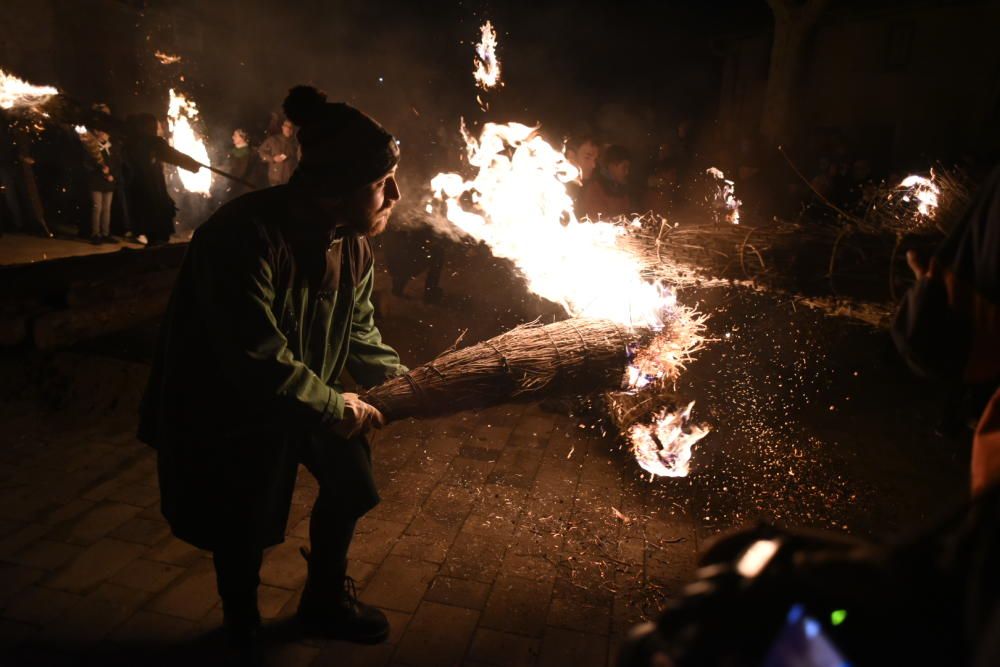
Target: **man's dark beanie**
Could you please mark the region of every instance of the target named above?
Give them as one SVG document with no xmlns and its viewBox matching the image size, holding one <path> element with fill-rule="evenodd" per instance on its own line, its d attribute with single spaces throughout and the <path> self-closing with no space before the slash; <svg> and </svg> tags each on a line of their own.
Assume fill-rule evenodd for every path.
<svg viewBox="0 0 1000 667">
<path fill-rule="evenodd" d="M 387 174 L 399 162 L 399 148 L 393 136 L 374 120 L 359 110 L 345 103 L 329 103 L 325 93 L 311 86 L 300 85 L 291 89 L 283 104 L 283 109 L 288 119 L 299 127 L 298 138 L 301 150 L 301 159 L 292 180 L 320 187 L 333 194 L 345 193 L 378 180 Z"/>
</svg>

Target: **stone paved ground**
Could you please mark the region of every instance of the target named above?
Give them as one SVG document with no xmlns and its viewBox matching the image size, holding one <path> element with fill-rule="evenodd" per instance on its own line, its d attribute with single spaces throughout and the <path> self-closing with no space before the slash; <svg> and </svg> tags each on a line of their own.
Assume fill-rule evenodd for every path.
<svg viewBox="0 0 1000 667">
<path fill-rule="evenodd" d="M 698 452 L 690 478 L 650 482 L 615 441 L 562 411 L 546 412 L 538 402 L 507 405 L 434 420 L 395 423 L 379 433 L 373 451 L 383 502 L 359 523 L 350 566 L 364 599 L 384 609 L 394 628 L 388 643 L 373 647 L 301 640 L 288 622 L 306 575 L 298 550 L 305 542 L 315 485 L 305 472 L 299 479 L 285 543 L 267 552 L 260 601 L 267 623 L 268 663 L 281 666 L 374 665 L 609 665 L 621 633 L 638 619 L 650 616 L 690 576 L 702 541 L 721 529 L 760 517 L 788 523 L 877 535 L 914 525 L 961 493 L 965 466 L 960 446 L 931 436 L 938 398 L 888 360 L 883 337 L 768 300 L 724 290 L 694 294 L 712 318 L 713 343 L 684 376 L 680 391 L 698 400 L 697 414 L 715 429 Z M 153 453 L 132 437 L 148 339 L 62 353 L 43 360 L 0 357 L 0 660 L 0 664 L 193 664 L 217 657 L 220 614 L 209 557 L 172 537 L 159 512 Z M 511 307 L 531 302 L 477 264 L 469 274 L 458 264 L 447 285 L 492 285 L 456 302 L 427 308 L 412 300 L 384 304 L 383 332 L 414 364 L 449 346 L 461 328 L 473 327 L 467 340 L 481 339 L 538 314 Z"/>
<path fill-rule="evenodd" d="M 275 628 L 274 664 L 289 665 L 607 665 L 622 631 L 649 611 L 689 573 L 697 546 L 692 521 L 683 513 L 648 505 L 643 481 L 625 474 L 629 462 L 610 442 L 565 416 L 544 412 L 536 402 L 465 413 L 450 418 L 390 425 L 377 438 L 373 453 L 384 502 L 360 522 L 351 552 L 351 573 L 357 580 L 364 600 L 385 610 L 394 627 L 387 645 L 359 648 L 338 642 L 284 641 L 283 623 L 294 610 L 306 575 L 298 549 L 307 543 L 309 511 L 316 492 L 315 481 L 303 470 L 295 495 L 286 542 L 268 552 L 262 572 L 261 610 Z M 175 639 L 194 653 L 212 645 L 212 637 L 198 637 L 218 627 L 221 617 L 209 556 L 173 538 L 159 513 L 154 456 L 128 432 L 67 432 L 40 424 L 37 415 L 23 414 L 20 424 L 8 418 L 9 433 L 21 426 L 23 435 L 0 452 L 0 609 L 3 639 L 27 665 L 96 650 L 106 660 L 110 650 L 134 658 Z"/>
<path fill-rule="evenodd" d="M 124 248 L 141 249 L 143 245 L 122 239 L 120 244 L 93 245 L 86 239 L 73 238 L 63 235 L 58 238 L 47 238 L 35 235 L 18 233 L 4 233 L 0 238 L 0 266 L 34 263 L 66 257 L 116 252 Z M 176 243 L 181 240 L 175 238 Z"/>
</svg>

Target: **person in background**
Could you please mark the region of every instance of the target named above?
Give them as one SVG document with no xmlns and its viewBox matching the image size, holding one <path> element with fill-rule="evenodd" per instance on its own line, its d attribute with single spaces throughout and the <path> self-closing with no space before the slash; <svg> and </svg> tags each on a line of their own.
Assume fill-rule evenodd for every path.
<svg viewBox="0 0 1000 667">
<path fill-rule="evenodd" d="M 282 185 L 288 182 L 298 163 L 299 145 L 295 135 L 295 128 L 292 122 L 286 119 L 282 124 L 280 133 L 269 137 L 265 140 L 258 150 L 259 157 L 268 165 L 268 182 L 270 186 Z"/>
<path fill-rule="evenodd" d="M 252 183 L 256 181 L 257 166 L 259 165 L 257 154 L 249 144 L 246 131 L 242 129 L 235 129 L 232 135 L 232 147 L 227 156 L 227 172 L 247 182 Z M 252 190 L 250 186 L 237 182 L 228 182 L 227 189 L 227 199 L 232 199 Z"/>
<path fill-rule="evenodd" d="M 677 166 L 667 163 L 661 163 L 654 166 L 652 171 L 647 179 L 646 188 L 643 194 L 643 202 L 642 207 L 643 211 L 649 211 L 665 217 L 676 205 L 679 186 Z"/>
<path fill-rule="evenodd" d="M 177 207 L 168 192 L 162 165 L 165 161 L 197 172 L 197 163 L 189 164 L 190 160 L 170 147 L 159 134 L 159 123 L 154 115 L 146 113 L 130 115 L 126 120 L 126 139 L 124 155 L 128 175 L 126 181 L 130 219 L 134 222 L 136 234 L 146 236 L 150 246 L 167 243 L 174 232 L 174 218 Z"/>
<path fill-rule="evenodd" d="M 1000 483 L 1000 169 L 999 165 L 992 172 L 964 217 L 927 264 L 911 249 L 906 257 L 917 281 L 904 297 L 897 312 L 892 331 L 897 347 L 912 368 L 921 374 L 943 380 L 959 381 L 975 389 L 982 398 L 979 420 L 972 441 L 971 490 L 975 495 L 992 484 Z"/>
<path fill-rule="evenodd" d="M 27 232 L 26 223 L 41 235 L 49 237 L 53 236 L 47 223 L 34 171 L 35 161 L 31 151 L 33 135 L 22 123 L 16 123 L 12 117 L 0 114 L 0 189 L 6 205 L 5 211 L 0 211 L 0 215 L 5 221 L 0 226 Z"/>
<path fill-rule="evenodd" d="M 599 159 L 599 169 L 594 177 L 584 186 L 581 197 L 579 214 L 595 219 L 599 216 L 610 218 L 631 213 L 634 207 L 629 190 L 629 178 L 631 171 L 631 155 L 627 149 L 618 145 L 612 145 L 605 149 Z"/>
<path fill-rule="evenodd" d="M 269 115 L 267 125 L 265 132 L 265 136 L 268 137 L 281 133 L 281 129 L 283 121 L 283 115 L 278 111 L 272 111 Z"/>
<path fill-rule="evenodd" d="M 578 209 L 583 189 L 592 178 L 597 166 L 597 162 L 599 155 L 599 146 L 593 138 L 585 135 L 567 143 L 566 156 L 568 161 L 580 170 L 579 182 L 567 183 L 567 189 Z"/>
<path fill-rule="evenodd" d="M 0 203 L 0 234 L 4 231 L 20 231 L 23 226 L 21 207 L 18 195 L 17 147 L 12 128 L 5 115 L 0 112 L 0 195 L 2 199 Z"/>
<path fill-rule="evenodd" d="M 110 232 L 111 214 L 113 197 L 121 177 L 121 163 L 118 147 L 113 148 L 108 133 L 102 130 L 89 130 L 79 136 L 87 154 L 87 161 L 86 165 L 91 202 L 90 231 L 90 241 L 95 244 L 116 242 Z"/>
</svg>

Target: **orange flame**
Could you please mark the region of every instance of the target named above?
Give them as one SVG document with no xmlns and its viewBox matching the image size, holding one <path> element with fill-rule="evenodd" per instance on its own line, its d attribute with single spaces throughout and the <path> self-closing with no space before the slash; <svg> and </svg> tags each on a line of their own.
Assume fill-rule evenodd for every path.
<svg viewBox="0 0 1000 667">
<path fill-rule="evenodd" d="M 702 346 L 705 317 L 678 302 L 675 293 L 663 275 L 662 265 L 626 242 L 626 228 L 606 221 L 577 220 L 565 185 L 578 177 L 578 169 L 539 135 L 538 128 L 515 123 L 502 124 L 486 123 L 477 139 L 462 126 L 469 164 L 477 171 L 469 180 L 456 173 L 439 173 L 430 184 L 436 198 L 443 203 L 447 219 L 466 234 L 489 245 L 494 255 L 512 260 L 532 292 L 563 306 L 569 316 L 612 320 L 626 326 L 660 331 L 646 347 L 634 351 L 632 365 L 623 371 L 623 386 L 636 390 L 655 380 L 676 379 L 687 361 Z M 629 432 L 636 454 L 652 451 L 648 442 L 663 441 L 676 418 L 662 415 L 656 427 L 635 427 Z M 655 474 L 686 475 L 686 466 L 653 465 L 655 455 L 648 453 L 639 463 Z M 671 439 L 680 452 L 708 433 L 706 429 L 695 438 L 686 433 Z M 675 454 L 678 460 L 691 456 L 689 452 Z"/>
<path fill-rule="evenodd" d="M 54 86 L 38 86 L 29 83 L 0 69 L 0 109 L 27 108 L 34 108 L 45 102 L 51 97 L 60 93 Z"/>
<path fill-rule="evenodd" d="M 169 54 L 161 51 L 156 51 L 153 56 L 162 64 L 175 64 L 181 62 L 182 60 L 181 56 Z"/>
<path fill-rule="evenodd" d="M 689 473 L 689 466 L 693 453 L 693 446 L 711 431 L 708 427 L 696 425 L 689 427 L 687 423 L 694 405 L 693 400 L 685 409 L 675 412 L 664 411 L 658 414 L 651 425 L 638 424 L 632 427 L 629 433 L 632 451 L 640 467 L 655 476 L 683 477 Z"/>
<path fill-rule="evenodd" d="M 498 85 L 502 86 L 500 64 L 496 54 L 497 38 L 496 33 L 490 21 L 486 22 L 481 28 L 481 39 L 476 48 L 476 56 L 474 60 L 474 77 L 478 86 L 484 90 L 492 89 Z"/>
<path fill-rule="evenodd" d="M 173 89 L 169 89 L 170 100 L 168 110 L 168 127 L 171 145 L 204 165 L 210 165 L 207 149 L 204 139 L 195 131 L 193 123 L 198 119 L 198 111 L 195 103 Z M 195 173 L 180 169 L 176 172 L 182 185 L 187 191 L 209 196 L 211 183 L 211 172 L 204 168 Z"/>
</svg>

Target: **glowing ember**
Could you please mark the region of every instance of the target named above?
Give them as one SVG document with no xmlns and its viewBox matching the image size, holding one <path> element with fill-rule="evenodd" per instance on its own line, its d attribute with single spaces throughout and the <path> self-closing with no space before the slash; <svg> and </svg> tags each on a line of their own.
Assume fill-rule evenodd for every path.
<svg viewBox="0 0 1000 667">
<path fill-rule="evenodd" d="M 634 425 L 629 433 L 633 453 L 640 467 L 656 476 L 682 477 L 688 474 L 693 445 L 707 435 L 710 429 L 704 426 L 688 426 L 688 421 L 695 402 L 691 402 L 685 409 L 674 413 L 662 412 L 656 416 L 653 425 Z"/>
<path fill-rule="evenodd" d="M 931 169 L 930 178 L 917 175 L 909 175 L 897 186 L 897 190 L 905 190 L 901 197 L 904 202 L 916 201 L 918 214 L 926 218 L 933 218 L 939 205 L 940 188 L 934 182 L 934 173 Z"/>
<path fill-rule="evenodd" d="M 497 37 L 491 22 L 487 21 L 481 28 L 481 41 L 477 44 L 476 49 L 474 76 L 478 86 L 484 90 L 490 89 L 502 84 L 501 80 L 500 65 L 496 55 Z"/>
<path fill-rule="evenodd" d="M 153 56 L 162 64 L 175 64 L 181 62 L 182 58 L 177 55 L 173 55 L 160 51 L 156 51 Z"/>
<path fill-rule="evenodd" d="M 204 141 L 194 129 L 193 123 L 198 119 L 198 111 L 195 103 L 173 89 L 169 90 L 170 101 L 168 111 L 168 126 L 170 143 L 175 148 L 205 165 L 210 164 L 207 148 Z M 180 168 L 177 173 L 181 183 L 187 191 L 209 196 L 211 184 L 211 174 L 206 168 L 192 173 Z"/>
<path fill-rule="evenodd" d="M 704 318 L 677 302 L 676 295 L 662 276 L 661 264 L 627 244 L 627 228 L 610 222 L 577 220 L 565 185 L 578 177 L 578 169 L 538 134 L 537 128 L 515 123 L 503 124 L 486 123 L 478 139 L 462 127 L 469 163 L 477 172 L 469 181 L 454 173 L 439 174 L 430 182 L 436 198 L 443 203 L 446 218 L 467 234 L 489 245 L 494 255 L 512 260 L 532 292 L 563 306 L 568 316 L 611 320 L 622 325 L 663 333 L 642 349 L 630 350 L 631 366 L 625 373 L 622 385 L 636 390 L 655 380 L 676 379 L 690 355 L 702 346 Z M 681 438 L 678 446 L 698 440 Z"/>
<path fill-rule="evenodd" d="M 0 109 L 27 108 L 33 108 L 45 102 L 51 97 L 60 93 L 54 86 L 37 86 L 29 83 L 0 69 Z"/>
<path fill-rule="evenodd" d="M 739 208 L 742 202 L 735 197 L 735 182 L 727 179 L 722 171 L 713 166 L 706 170 L 706 174 L 713 178 L 715 182 L 716 190 L 713 196 L 712 207 L 719 221 L 723 221 L 738 225 L 740 218 Z"/>
</svg>

